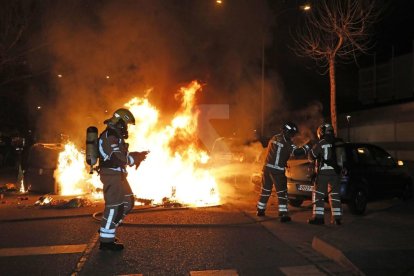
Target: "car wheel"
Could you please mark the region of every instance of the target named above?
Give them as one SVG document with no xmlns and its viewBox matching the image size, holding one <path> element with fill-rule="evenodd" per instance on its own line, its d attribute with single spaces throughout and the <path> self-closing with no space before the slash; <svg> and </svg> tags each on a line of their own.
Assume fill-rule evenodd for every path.
<svg viewBox="0 0 414 276">
<path fill-rule="evenodd" d="M 411 182 L 406 184 L 405 185 L 402 191 L 401 195 L 401 199 L 404 200 L 408 200 L 413 198 L 413 186 Z"/>
<path fill-rule="evenodd" d="M 302 199 L 289 199 L 289 201 L 288 201 L 291 206 L 296 207 L 300 207 L 302 205 L 303 201 Z"/>
<path fill-rule="evenodd" d="M 366 193 L 362 190 L 359 189 L 354 192 L 350 200 L 347 204 L 352 214 L 361 215 L 365 212 L 368 199 Z"/>
</svg>

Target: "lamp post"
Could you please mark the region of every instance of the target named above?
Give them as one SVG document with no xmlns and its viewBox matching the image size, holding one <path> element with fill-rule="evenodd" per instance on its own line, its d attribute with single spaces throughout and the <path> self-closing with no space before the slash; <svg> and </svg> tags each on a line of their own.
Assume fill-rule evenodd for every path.
<svg viewBox="0 0 414 276">
<path fill-rule="evenodd" d="M 265 69 L 264 62 L 265 64 L 264 43 L 265 45 L 264 38 L 264 34 L 262 37 L 262 55 L 261 81 L 261 129 L 260 134 L 262 138 L 264 135 L 264 96 L 265 98 L 264 91 L 264 74 Z"/>
<path fill-rule="evenodd" d="M 264 108 L 265 102 L 265 49 L 265 35 L 263 32 L 262 36 L 261 49 L 261 92 L 260 107 L 261 111 L 260 120 L 260 133 L 261 137 L 264 137 L 264 112 L 265 106 Z M 312 8 L 310 4 L 306 4 L 299 6 L 300 11 L 301 10 L 304 12 L 309 12 Z M 278 18 L 281 14 L 293 9 L 294 8 L 288 8 L 282 10 L 274 16 Z M 215 2 L 217 6 L 221 6 L 223 4 L 223 0 L 215 0 Z M 295 9 L 298 9 L 298 7 L 295 7 Z"/>
<path fill-rule="evenodd" d="M 265 88 L 264 76 L 265 74 L 265 34 L 262 34 L 262 46 L 261 61 L 262 59 L 261 66 L 261 117 L 261 129 L 260 133 L 262 138 L 264 135 L 264 108 Z M 299 9 L 303 11 L 303 12 L 307 12 L 311 11 L 312 8 L 310 4 L 305 4 L 300 6 L 299 5 Z M 281 14 L 293 9 L 293 8 L 286 8 L 288 9 L 283 9 L 283 10 L 276 14 L 276 18 L 280 16 Z"/>
<path fill-rule="evenodd" d="M 350 123 L 351 115 L 346 115 L 347 125 L 347 141 L 350 142 Z"/>
</svg>

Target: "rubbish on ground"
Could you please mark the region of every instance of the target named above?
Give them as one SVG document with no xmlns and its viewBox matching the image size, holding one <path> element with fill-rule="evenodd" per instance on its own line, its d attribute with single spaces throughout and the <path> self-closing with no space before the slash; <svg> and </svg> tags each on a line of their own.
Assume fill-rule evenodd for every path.
<svg viewBox="0 0 414 276">
<path fill-rule="evenodd" d="M 53 199 L 49 194 L 45 194 L 47 195 L 42 196 L 36 201 L 34 205 L 39 206 L 41 206 L 50 205 L 53 200 Z"/>
<path fill-rule="evenodd" d="M 140 203 L 142 205 L 150 205 L 154 202 L 153 201 L 152 199 L 148 199 L 140 198 L 135 197 L 135 201 L 136 203 Z"/>
<path fill-rule="evenodd" d="M 168 208 L 172 207 L 176 208 L 177 207 L 183 207 L 183 204 L 174 200 L 169 199 L 171 198 L 164 197 L 162 200 L 162 206 L 164 207 L 168 207 Z"/>
<path fill-rule="evenodd" d="M 35 206 L 39 206 L 42 208 L 54 208 L 58 209 L 77 208 L 91 206 L 93 205 L 91 201 L 89 199 L 81 197 L 76 197 L 69 200 L 63 199 L 55 199 L 51 196 L 49 194 L 45 194 L 47 195 L 42 196 L 35 202 Z"/>
<path fill-rule="evenodd" d="M 0 192 L 12 191 L 16 191 L 17 189 L 15 184 L 13 183 L 5 183 L 7 184 L 0 185 Z"/>
</svg>

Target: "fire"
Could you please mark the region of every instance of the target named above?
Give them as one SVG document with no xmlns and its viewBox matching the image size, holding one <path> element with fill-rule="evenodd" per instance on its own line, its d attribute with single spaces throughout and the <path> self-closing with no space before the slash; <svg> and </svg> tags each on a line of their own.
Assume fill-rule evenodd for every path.
<svg viewBox="0 0 414 276">
<path fill-rule="evenodd" d="M 197 144 L 197 125 L 199 112 L 195 107 L 195 94 L 201 90 L 201 85 L 195 81 L 180 89 L 176 96 L 181 102 L 181 106 L 169 124 L 162 125 L 159 112 L 146 98 L 134 98 L 125 105 L 134 115 L 136 119 L 136 125 L 129 126 L 129 139 L 125 142 L 129 143 L 129 151 L 139 151 L 150 150 L 147 158 L 138 168 L 128 167 L 128 180 L 134 193 L 137 198 L 150 199 L 157 205 L 167 198 L 172 201 L 192 206 L 199 206 L 214 205 L 220 202 L 218 187 L 214 176 L 202 166 L 209 158 L 207 153 L 199 148 Z M 59 165 L 56 175 L 57 181 L 60 185 L 61 194 L 78 194 L 83 191 L 87 193 L 90 186 L 103 187 L 96 174 L 89 175 L 85 167 L 85 156 L 76 149 L 73 144 L 66 144 L 65 151 L 60 154 Z"/>
<path fill-rule="evenodd" d="M 84 155 L 79 151 L 78 151 L 73 143 L 69 143 L 65 145 L 64 151 L 59 154 L 58 164 L 58 168 L 55 172 L 55 179 L 57 179 L 59 183 L 59 193 L 62 195 L 69 195 L 80 194 L 84 193 L 85 189 L 83 186 L 84 181 L 88 178 L 88 173 L 87 175 L 84 162 L 85 158 Z"/>
</svg>

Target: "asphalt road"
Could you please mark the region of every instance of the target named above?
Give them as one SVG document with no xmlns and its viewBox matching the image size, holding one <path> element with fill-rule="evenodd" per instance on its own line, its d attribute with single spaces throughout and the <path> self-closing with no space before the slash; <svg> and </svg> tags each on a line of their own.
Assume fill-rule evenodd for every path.
<svg viewBox="0 0 414 276">
<path fill-rule="evenodd" d="M 17 199 L 10 197 L 9 202 L 0 208 L 0 225 L 1 229 L 0 244 L 0 275 L 176 275 L 353 275 L 351 271 L 322 256 L 312 249 L 311 243 L 314 235 L 320 233 L 328 233 L 338 226 L 327 225 L 320 227 L 306 224 L 306 220 L 311 214 L 310 208 L 291 208 L 292 223 L 282 224 L 276 220 L 276 205 L 272 198 L 266 217 L 258 219 L 255 215 L 256 194 L 252 191 L 243 191 L 239 189 L 231 190 L 240 192 L 228 194 L 223 205 L 203 208 L 137 208 L 128 216 L 124 225 L 118 229 L 117 235 L 127 248 L 121 252 L 101 252 L 98 248 L 98 216 L 92 217 L 93 213 L 103 208 L 99 205 L 92 208 L 82 208 L 61 210 L 39 209 L 29 207 L 21 208 Z M 393 204 L 393 201 L 384 201 L 370 205 L 370 213 Z M 351 223 L 355 218 L 345 209 L 344 223 Z"/>
</svg>

